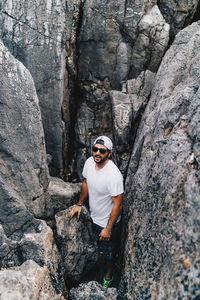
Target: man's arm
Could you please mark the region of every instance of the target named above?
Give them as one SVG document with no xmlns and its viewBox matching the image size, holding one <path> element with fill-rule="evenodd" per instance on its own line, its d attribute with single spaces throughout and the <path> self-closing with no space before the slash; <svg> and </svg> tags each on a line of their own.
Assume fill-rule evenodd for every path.
<svg viewBox="0 0 200 300">
<path fill-rule="evenodd" d="M 86 179 L 84 179 L 82 184 L 81 191 L 79 198 L 79 200 L 77 204 L 71 211 L 69 215 L 70 220 L 77 212 L 78 219 L 80 217 L 80 213 L 81 213 L 82 206 L 87 198 L 88 196 L 88 188 Z"/>
<path fill-rule="evenodd" d="M 112 200 L 114 203 L 113 209 L 112 209 L 108 223 L 105 228 L 101 231 L 100 236 L 100 241 L 105 240 L 109 240 L 111 236 L 112 230 L 113 227 L 122 209 L 123 205 L 123 196 L 124 195 L 120 194 L 112 198 Z"/>
</svg>

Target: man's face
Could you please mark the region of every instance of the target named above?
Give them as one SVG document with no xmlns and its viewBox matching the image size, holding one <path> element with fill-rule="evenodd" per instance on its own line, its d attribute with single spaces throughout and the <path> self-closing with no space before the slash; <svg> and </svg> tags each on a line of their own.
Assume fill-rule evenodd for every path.
<svg viewBox="0 0 200 300">
<path fill-rule="evenodd" d="M 92 152 L 93 150 L 93 155 L 94 161 L 98 164 L 102 164 L 110 157 L 111 153 L 104 145 L 99 144 L 95 144 L 93 147 Z"/>
</svg>

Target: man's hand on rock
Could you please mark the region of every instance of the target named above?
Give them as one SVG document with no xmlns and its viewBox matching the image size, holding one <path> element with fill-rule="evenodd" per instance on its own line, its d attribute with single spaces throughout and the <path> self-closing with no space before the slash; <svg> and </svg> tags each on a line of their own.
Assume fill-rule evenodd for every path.
<svg viewBox="0 0 200 300">
<path fill-rule="evenodd" d="M 77 215 L 77 217 L 80 218 L 80 214 L 82 209 L 82 206 L 77 205 L 73 208 L 72 208 L 71 212 L 69 214 L 69 218 L 72 219 L 72 218 L 76 213 Z"/>
<path fill-rule="evenodd" d="M 109 230 L 109 229 L 105 227 L 101 232 L 99 236 L 100 236 L 100 239 L 98 240 L 103 241 L 109 241 L 111 236 L 111 230 Z"/>
</svg>

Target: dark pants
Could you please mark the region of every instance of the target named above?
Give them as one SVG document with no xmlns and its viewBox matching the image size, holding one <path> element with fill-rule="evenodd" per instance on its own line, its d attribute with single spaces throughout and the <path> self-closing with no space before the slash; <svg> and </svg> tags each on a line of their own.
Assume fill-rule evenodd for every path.
<svg viewBox="0 0 200 300">
<path fill-rule="evenodd" d="M 116 256 L 117 252 L 119 251 L 120 243 L 121 224 L 121 222 L 119 222 L 113 226 L 112 233 L 111 237 L 109 241 L 99 241 L 100 237 L 99 236 L 100 233 L 104 228 L 98 225 L 93 223 L 93 228 L 94 236 L 99 248 L 100 252 L 102 252 L 103 255 L 106 260 L 113 260 Z"/>
</svg>

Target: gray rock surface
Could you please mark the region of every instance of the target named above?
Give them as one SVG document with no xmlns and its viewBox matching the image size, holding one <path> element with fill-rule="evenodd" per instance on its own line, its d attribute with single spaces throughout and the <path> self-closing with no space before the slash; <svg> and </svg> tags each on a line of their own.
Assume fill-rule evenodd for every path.
<svg viewBox="0 0 200 300">
<path fill-rule="evenodd" d="M 70 290 L 69 299 L 72 300 L 117 300 L 118 293 L 117 292 L 116 288 L 110 288 L 106 289 L 104 288 L 98 283 L 94 281 L 89 281 L 91 282 L 80 284 L 77 288 L 73 288 Z"/>
<path fill-rule="evenodd" d="M 49 299 L 62 300 L 66 299 L 62 295 L 56 294 L 52 286 L 51 278 L 47 267 L 41 267 L 33 261 L 29 260 L 22 264 L 20 267 L 8 270 L 0 270 L 0 300 L 32 300 L 36 299 L 45 300 Z"/>
<path fill-rule="evenodd" d="M 46 192 L 49 182 L 49 175 L 46 160 L 46 155 L 44 137 L 38 100 L 32 78 L 29 72 L 19 61 L 15 60 L 1 42 L 0 45 L 0 71 L 1 75 L 0 82 L 0 102 L 1 108 L 0 113 L 1 115 L 0 120 L 1 124 L 0 129 L 0 161 L 1 165 L 0 172 L 0 191 L 2 200 L 1 205 L 2 212 L 0 217 L 1 223 L 5 221 L 5 226 L 9 226 L 9 215 L 14 207 L 14 202 L 16 202 L 16 207 L 22 206 L 22 211 L 26 209 L 35 216 L 40 217 L 48 216 L 50 212 L 48 208 L 49 204 L 49 199 Z M 17 217 L 18 209 L 11 217 Z M 10 227 L 9 234 L 12 234 Z M 13 219 L 10 221 L 13 223 Z M 22 227 L 22 224 L 18 226 Z"/>
<path fill-rule="evenodd" d="M 80 47 L 79 72 L 80 81 L 87 81 L 99 83 L 106 87 L 113 89 L 120 89 L 122 82 L 128 78 L 130 69 L 138 76 L 144 69 L 144 65 L 148 64 L 149 68 L 154 65 L 154 71 L 158 66 L 158 60 L 161 59 L 168 43 L 168 38 L 169 26 L 165 21 L 156 5 L 156 1 L 142 1 L 125 3 L 121 0 L 108 3 L 105 1 L 86 1 L 84 7 L 83 22 L 81 28 L 79 40 Z"/>
<path fill-rule="evenodd" d="M 52 230 L 47 226 L 45 222 L 36 218 L 47 218 L 52 216 L 50 200 L 47 190 L 49 179 L 49 175 L 46 160 L 46 155 L 44 137 L 39 106 L 34 84 L 31 75 L 21 62 L 17 61 L 10 53 L 1 42 L 0 45 L 0 116 L 0 184 L 0 196 L 1 200 L 0 205 L 0 268 L 7 268 L 20 265 L 27 260 L 32 259 L 41 266 L 48 266 L 51 276 L 54 277 L 54 284 L 61 292 L 63 283 L 58 274 L 58 269 L 60 265 L 60 257 L 53 236 Z"/>
<path fill-rule="evenodd" d="M 148 102 L 154 82 L 155 74 L 150 71 L 146 71 L 141 73 L 136 79 L 129 80 L 124 83 L 123 87 L 122 92 L 118 91 L 111 91 L 109 94 L 111 100 L 112 106 L 112 116 L 113 130 L 114 140 L 116 145 L 115 150 L 117 153 L 117 159 L 118 165 L 122 173 L 126 176 L 126 173 L 129 161 L 133 143 L 139 122 L 142 114 Z"/>
<path fill-rule="evenodd" d="M 63 0 L 49 1 L 38 1 L 32 0 L 27 2 L 10 0 L 2 0 L 0 10 L 0 36 L 13 55 L 27 67 L 33 76 L 40 104 L 45 135 L 47 151 L 52 156 L 51 171 L 54 176 L 63 176 L 64 169 L 63 162 L 64 153 L 63 146 L 67 142 L 66 140 L 69 133 L 70 110 L 69 105 L 69 87 L 70 83 L 69 74 L 73 77 L 73 62 L 72 64 L 73 55 L 71 55 L 73 45 L 76 39 L 76 29 L 79 17 L 79 7 L 82 1 L 80 0 L 67 1 Z M 66 55 L 68 56 L 67 69 L 65 68 L 66 60 Z"/>
<path fill-rule="evenodd" d="M 65 272 L 65 277 L 70 281 L 78 281 L 86 271 L 90 270 L 98 260 L 98 253 L 97 246 L 94 240 L 93 236 L 91 219 L 87 210 L 83 205 L 81 213 L 79 220 L 76 215 L 71 219 L 69 219 L 69 214 L 73 206 L 63 211 L 59 212 L 55 215 L 56 221 L 56 225 L 57 237 L 59 241 L 61 250 L 61 254 L 63 261 Z"/>
<path fill-rule="evenodd" d="M 123 299 L 195 299 L 198 289 L 196 284 L 199 280 L 199 271 L 197 261 L 200 253 L 199 236 L 199 204 L 200 196 L 199 173 L 200 129 L 199 123 L 200 117 L 199 103 L 200 97 L 199 90 L 200 80 L 200 23 L 194 23 L 178 34 L 172 46 L 166 53 L 155 79 L 155 85 L 152 94 L 141 121 L 136 137 L 127 175 L 124 211 L 127 237 L 125 245 L 124 260 L 124 269 L 121 283 Z"/>
<path fill-rule="evenodd" d="M 163 55 L 168 45 L 169 31 L 169 26 L 165 21 L 156 5 L 156 1 L 139 1 L 136 3 L 131 3 L 119 0 L 108 3 L 105 1 L 86 1 L 83 10 L 83 20 L 78 41 L 79 46 L 78 77 L 80 84 L 80 108 L 78 109 L 76 125 L 76 141 L 75 145 L 79 148 L 75 157 L 76 164 L 72 164 L 72 169 L 77 172 L 81 179 L 81 168 L 91 149 L 91 144 L 98 135 L 104 133 L 114 140 L 111 101 L 107 93 L 111 90 L 121 90 L 123 83 L 130 78 L 137 77 L 144 70 L 148 69 L 154 72 L 157 70 Z M 122 169 L 126 169 L 128 160 L 120 151 L 118 159 L 124 161 Z"/>
<path fill-rule="evenodd" d="M 65 209 L 71 206 L 75 203 L 77 203 L 81 188 L 81 183 L 75 183 L 65 182 L 59 178 L 53 177 L 50 178 L 50 183 L 48 189 L 49 194 L 51 198 L 51 204 L 54 211 L 54 213 L 56 213 Z"/>
<path fill-rule="evenodd" d="M 80 170 L 84 160 L 90 150 L 91 142 L 98 134 L 103 132 L 112 137 L 112 120 L 109 100 L 106 96 L 108 90 L 121 90 L 123 82 L 136 77 L 143 71 L 150 70 L 155 73 L 168 46 L 169 33 L 171 29 L 171 40 L 180 29 L 192 22 L 193 17 L 198 8 L 198 0 L 186 1 L 160 1 L 154 0 L 126 1 L 122 0 L 108 1 L 74 0 L 38 1 L 32 0 L 27 3 L 23 1 L 2 0 L 0 10 L 0 36 L 13 55 L 27 67 L 33 76 L 41 108 L 47 152 L 52 158 L 50 165 L 51 176 L 59 176 L 67 180 L 76 177 L 76 172 L 81 177 Z M 87 119 L 94 115 L 94 121 L 91 127 L 87 128 Z M 93 100 L 93 105 L 88 105 L 88 97 Z M 74 126 L 76 122 L 76 137 L 74 142 Z M 98 89 L 93 90 L 93 84 L 98 84 Z M 82 114 L 87 113 L 88 117 Z"/>
<path fill-rule="evenodd" d="M 0 268 L 11 268 L 0 272 L 0 290 L 5 298 L 39 297 L 43 299 L 62 299 L 65 289 L 63 278 L 78 281 L 96 261 L 98 256 L 93 240 L 88 213 L 83 214 L 80 221 L 75 218 L 68 220 L 69 206 L 73 204 L 77 196 L 79 184 L 73 185 L 54 178 L 49 186 L 49 178 L 45 148 L 45 140 L 52 174 L 67 179 L 81 178 L 81 172 L 84 161 L 90 155 L 92 142 L 100 134 L 106 134 L 114 140 L 114 157 L 127 179 L 124 200 L 124 261 L 119 292 L 123 300 L 143 299 L 196 300 L 199 296 L 199 198 L 200 130 L 199 119 L 200 37 L 199 22 L 179 31 L 196 19 L 200 8 L 198 0 L 184 1 L 148 0 L 132 1 L 100 1 L 84 0 L 26 1 L 2 0 L 0 4 L 0 36 L 10 53 L 0 41 L 0 232 Z M 89 283 L 74 291 L 77 298 L 84 293 L 89 297 L 110 297 L 97 283 Z M 43 219 L 54 225 L 54 212 L 68 208 L 56 215 L 56 238 Z M 173 44 L 164 56 L 178 31 L 179 32 Z M 112 298 L 117 296 L 114 289 Z M 13 56 L 22 62 L 16 61 Z M 44 126 L 44 135 L 41 120 Z"/>
<path fill-rule="evenodd" d="M 198 4 L 199 6 L 199 2 L 198 0 L 194 0 L 188 1 L 187 0 L 177 1 L 159 0 L 158 3 L 159 8 L 162 13 L 168 24 L 170 24 L 170 35 L 174 38 L 175 35 L 182 29 L 186 26 L 189 25 L 197 10 Z"/>
</svg>

